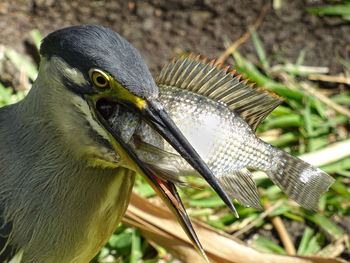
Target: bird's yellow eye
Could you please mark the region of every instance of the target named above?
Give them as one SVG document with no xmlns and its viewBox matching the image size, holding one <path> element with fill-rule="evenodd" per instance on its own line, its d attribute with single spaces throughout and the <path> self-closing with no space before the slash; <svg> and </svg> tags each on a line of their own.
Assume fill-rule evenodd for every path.
<svg viewBox="0 0 350 263">
<path fill-rule="evenodd" d="M 108 75 L 103 72 L 102 72 L 98 70 L 94 70 L 91 74 L 91 79 L 94 85 L 99 88 L 104 89 L 108 88 L 109 84 L 109 79 Z"/>
</svg>

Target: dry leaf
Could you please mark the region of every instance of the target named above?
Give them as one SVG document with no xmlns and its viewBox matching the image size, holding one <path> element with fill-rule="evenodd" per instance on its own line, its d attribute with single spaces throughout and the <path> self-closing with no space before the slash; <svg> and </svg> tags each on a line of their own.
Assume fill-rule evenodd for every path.
<svg viewBox="0 0 350 263">
<path fill-rule="evenodd" d="M 129 206 L 123 221 L 125 224 L 139 228 L 141 233 L 144 237 L 157 243 L 165 248 L 177 258 L 184 262 L 192 263 L 195 262 L 205 262 L 192 246 L 183 230 L 169 210 L 162 206 L 156 205 L 134 193 L 133 192 Z M 213 228 L 196 220 L 192 219 L 193 226 L 211 262 L 224 263 L 324 263 L 343 263 L 347 261 L 335 258 L 307 257 L 303 257 L 280 255 L 260 252 L 248 246 L 241 241 L 232 237 L 224 232 Z"/>
</svg>

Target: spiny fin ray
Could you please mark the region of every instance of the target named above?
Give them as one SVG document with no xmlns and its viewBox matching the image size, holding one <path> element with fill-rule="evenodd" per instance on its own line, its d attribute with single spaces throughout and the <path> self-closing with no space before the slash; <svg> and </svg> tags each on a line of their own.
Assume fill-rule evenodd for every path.
<svg viewBox="0 0 350 263">
<path fill-rule="evenodd" d="M 227 192 L 231 199 L 235 199 L 243 205 L 247 207 L 252 207 L 259 210 L 263 210 L 261 205 L 259 196 L 256 185 L 249 170 L 245 169 L 241 169 L 243 170 L 233 172 L 229 175 L 220 177 L 219 181 L 224 188 Z"/>
<path fill-rule="evenodd" d="M 207 58 L 199 59 L 199 56 L 191 56 L 175 58 L 163 68 L 156 80 L 157 85 L 161 87 L 162 85 L 175 87 L 188 90 L 207 97 L 215 101 L 221 102 L 226 104 L 230 110 L 235 112 L 241 116 L 251 127 L 255 131 L 260 124 L 272 110 L 282 103 L 283 99 L 275 94 L 266 91 L 260 88 L 254 88 L 253 85 L 246 80 L 241 80 L 241 75 L 237 75 L 235 70 L 228 72 L 228 67 L 214 65 L 214 60 L 207 62 Z"/>
</svg>

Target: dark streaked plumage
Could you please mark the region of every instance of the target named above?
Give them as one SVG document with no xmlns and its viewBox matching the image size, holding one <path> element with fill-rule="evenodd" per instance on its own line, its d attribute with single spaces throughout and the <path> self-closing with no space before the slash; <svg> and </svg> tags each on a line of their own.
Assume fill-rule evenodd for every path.
<svg viewBox="0 0 350 263">
<path fill-rule="evenodd" d="M 11 233 L 12 227 L 12 222 L 5 222 L 5 220 L 1 217 L 3 213 L 3 210 L 0 205 L 0 262 L 4 262 L 8 260 L 12 257 L 13 257 L 16 250 L 12 246 L 7 244 L 9 241 L 9 237 Z"/>
</svg>

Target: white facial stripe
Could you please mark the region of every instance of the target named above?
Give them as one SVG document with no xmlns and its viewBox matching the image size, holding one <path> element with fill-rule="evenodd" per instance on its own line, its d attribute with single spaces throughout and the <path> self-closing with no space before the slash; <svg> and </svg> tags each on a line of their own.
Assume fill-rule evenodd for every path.
<svg viewBox="0 0 350 263">
<path fill-rule="evenodd" d="M 55 66 L 52 68 L 56 68 L 58 72 L 61 72 L 64 76 L 66 78 L 71 82 L 79 86 L 86 85 L 88 82 L 85 78 L 83 74 L 78 70 L 69 66 L 65 61 L 58 57 L 53 56 L 50 60 L 50 64 Z"/>
<path fill-rule="evenodd" d="M 87 84 L 87 82 L 82 73 L 77 70 L 73 68 L 66 68 L 63 73 L 65 74 L 63 75 L 73 83 L 77 84 L 77 85 L 81 86 L 85 84 Z"/>
<path fill-rule="evenodd" d="M 109 141 L 109 137 L 108 137 L 107 133 L 96 120 L 94 120 L 88 104 L 84 99 L 79 96 L 73 96 L 72 99 L 72 101 L 77 108 L 79 108 L 82 113 L 86 116 L 86 120 L 88 121 L 93 130 L 97 132 L 99 134 L 105 139 Z"/>
<path fill-rule="evenodd" d="M 70 81 L 75 84 L 80 85 L 87 84 L 87 80 L 85 79 L 83 74 L 76 69 L 69 66 L 65 61 L 58 57 L 53 56 L 50 60 L 50 62 L 45 64 L 50 66 L 51 72 L 54 68 L 57 76 L 59 71 Z M 87 120 L 92 128 L 93 129 L 104 138 L 107 140 L 109 140 L 107 133 L 100 125 L 97 121 L 93 119 L 88 103 L 81 97 L 74 94 L 71 97 L 71 102 L 85 115 Z"/>
</svg>

